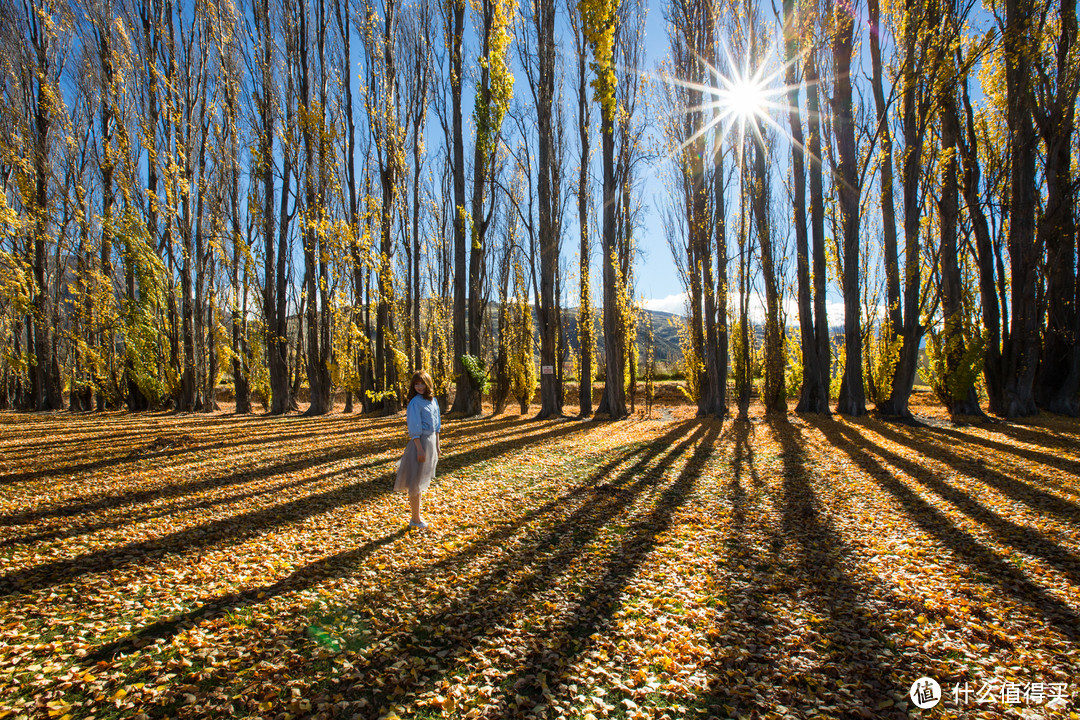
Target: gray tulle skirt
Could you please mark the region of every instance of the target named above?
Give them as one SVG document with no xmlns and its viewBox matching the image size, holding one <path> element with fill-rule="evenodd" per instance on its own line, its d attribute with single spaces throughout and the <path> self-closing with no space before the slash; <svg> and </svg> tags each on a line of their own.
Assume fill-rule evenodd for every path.
<svg viewBox="0 0 1080 720">
<path fill-rule="evenodd" d="M 423 446 L 426 457 L 425 462 L 419 463 L 416 443 L 410 438 L 398 466 L 394 491 L 414 495 L 425 492 L 434 476 L 438 457 L 434 434 L 420 436 L 420 441 Z"/>
</svg>

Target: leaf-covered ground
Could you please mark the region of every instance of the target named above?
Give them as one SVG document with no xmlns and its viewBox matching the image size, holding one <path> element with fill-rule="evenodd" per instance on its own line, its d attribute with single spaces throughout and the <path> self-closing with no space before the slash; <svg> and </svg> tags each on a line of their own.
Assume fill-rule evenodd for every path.
<svg viewBox="0 0 1080 720">
<path fill-rule="evenodd" d="M 1077 717 L 1080 671 L 1080 422 L 1044 417 L 1025 424 L 988 422 L 956 427 L 930 408 L 923 426 L 807 416 L 720 423 L 664 411 L 665 420 L 535 422 L 516 416 L 446 422 L 438 475 L 424 507 L 433 531 L 406 532 L 406 501 L 389 490 L 404 440 L 403 418 L 0 414 L 0 717 L 621 717 Z M 921 675 L 937 679 L 946 698 L 932 712 L 913 708 L 908 688 Z"/>
</svg>

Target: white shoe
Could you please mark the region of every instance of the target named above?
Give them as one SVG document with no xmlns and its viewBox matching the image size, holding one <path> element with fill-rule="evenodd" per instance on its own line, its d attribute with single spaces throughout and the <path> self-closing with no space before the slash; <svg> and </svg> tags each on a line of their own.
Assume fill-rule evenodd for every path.
<svg viewBox="0 0 1080 720">
<path fill-rule="evenodd" d="M 429 524 L 421 520 L 419 523 L 414 522 L 410 520 L 409 525 L 410 528 L 415 528 L 421 530 L 425 530 L 429 529 Z"/>
</svg>

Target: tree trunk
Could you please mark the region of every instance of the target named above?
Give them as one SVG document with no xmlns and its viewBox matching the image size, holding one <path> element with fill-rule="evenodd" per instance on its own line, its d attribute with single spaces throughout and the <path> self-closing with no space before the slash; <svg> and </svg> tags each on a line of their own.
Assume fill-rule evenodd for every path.
<svg viewBox="0 0 1080 720">
<path fill-rule="evenodd" d="M 982 323 L 986 337 L 983 359 L 984 378 L 991 409 L 1002 405 L 1001 329 L 999 304 L 995 281 L 995 256 L 988 223 L 983 206 L 984 201 L 981 189 L 981 170 L 978 158 L 975 120 L 965 78 L 960 87 L 966 118 L 965 130 L 958 138 L 958 146 L 963 166 L 962 177 L 963 193 L 975 240 L 976 261 L 978 265 Z"/>
<path fill-rule="evenodd" d="M 103 97 L 99 111 L 101 154 L 100 168 L 102 184 L 101 205 L 102 209 L 101 220 L 100 269 L 109 289 L 112 290 L 112 250 L 114 226 L 113 209 L 115 202 L 114 184 L 113 143 L 113 109 L 108 86 L 103 89 Z M 111 53 L 105 31 L 99 34 L 99 59 L 101 63 L 104 83 L 109 83 L 111 79 Z M 105 363 L 106 369 L 111 365 L 113 349 L 109 331 L 100 331 L 96 342 L 102 350 L 102 357 Z M 99 381 L 96 400 L 96 409 L 100 412 L 106 408 L 107 398 L 101 387 L 103 383 Z"/>
<path fill-rule="evenodd" d="M 559 160 L 553 148 L 552 109 L 555 88 L 556 56 L 555 33 L 555 0 L 538 0 L 534 5 L 534 16 L 538 41 L 537 45 L 539 82 L 536 108 L 538 121 L 538 186 L 540 265 L 540 298 L 538 318 L 540 341 L 540 384 L 541 406 L 538 419 L 562 415 L 562 389 L 554 370 L 558 362 L 557 307 L 559 300 L 555 292 L 555 284 L 558 271 L 559 242 L 557 220 L 560 198 L 557 164 Z M 543 366 L 551 367 L 551 373 L 543 373 Z"/>
<path fill-rule="evenodd" d="M 603 187 L 603 278 L 605 365 L 605 390 L 598 412 L 607 414 L 613 418 L 621 418 L 627 415 L 625 394 L 624 349 L 622 310 L 619 306 L 615 284 L 617 277 L 616 266 L 617 258 L 615 214 L 616 190 L 614 171 L 614 141 L 612 112 L 602 110 L 601 132 L 602 140 Z"/>
<path fill-rule="evenodd" d="M 764 347 L 765 357 L 764 379 L 761 399 L 767 413 L 786 413 L 787 409 L 784 376 L 785 356 L 783 346 L 783 331 L 780 313 L 780 292 L 775 266 L 775 259 L 769 217 L 769 188 L 764 146 L 755 142 L 755 174 L 752 195 L 752 203 L 761 255 L 762 274 L 765 287 L 766 310 Z M 758 135 L 763 135 L 765 128 L 759 128 Z"/>
<path fill-rule="evenodd" d="M 183 241 L 181 267 L 181 306 L 183 353 L 183 369 L 180 396 L 177 407 L 177 411 L 188 412 L 194 410 L 196 390 L 195 383 L 195 371 L 194 311 L 192 262 L 194 251 L 191 237 L 192 229 L 190 203 L 190 195 L 185 194 L 182 203 L 181 236 Z"/>
<path fill-rule="evenodd" d="M 1080 413 L 1080 314 L 1076 268 L 1075 186 L 1072 182 L 1072 153 L 1076 102 L 1080 78 L 1069 66 L 1077 35 L 1076 0 L 1061 0 L 1061 33 L 1058 42 L 1056 75 L 1058 86 L 1049 108 L 1039 115 L 1039 126 L 1047 150 L 1044 174 L 1047 192 L 1046 204 L 1037 229 L 1040 244 L 1047 252 L 1047 321 L 1035 390 L 1037 406 L 1046 410 L 1075 417 Z"/>
<path fill-rule="evenodd" d="M 1006 117 L 1011 143 L 1009 222 L 1007 241 L 1011 267 L 1011 302 L 1012 314 L 1009 334 L 1004 343 L 1003 354 L 1004 386 L 1001 406 L 990 408 L 993 412 L 1012 418 L 1034 415 L 1038 412 L 1034 395 L 1034 379 L 1039 357 L 1040 319 L 1037 303 L 1037 288 L 1040 258 L 1036 242 L 1035 210 L 1038 205 L 1036 186 L 1036 158 L 1038 154 L 1038 141 L 1033 124 L 1032 53 L 1037 43 L 1034 39 L 1034 3 L 1027 0 L 1005 0 L 1004 46 L 1015 49 L 1005 54 Z"/>
<path fill-rule="evenodd" d="M 212 412 L 218 409 L 216 401 L 216 391 L 218 367 L 217 339 L 215 330 L 216 320 L 215 310 L 216 294 L 212 286 L 208 296 L 206 313 L 207 337 L 207 369 L 205 387 L 205 397 L 203 410 L 208 413 Z M 210 275 L 212 279 L 214 271 L 211 266 Z"/>
<path fill-rule="evenodd" d="M 275 40 L 270 22 L 269 0 L 257 0 L 252 12 L 258 27 L 258 75 L 260 82 L 255 92 L 260 124 L 258 128 L 258 168 L 263 188 L 263 235 L 264 253 L 262 299 L 266 326 L 267 365 L 270 378 L 271 402 L 270 413 L 284 415 L 291 407 L 288 359 L 288 339 L 285 290 L 286 266 L 291 249 L 288 240 L 288 204 L 292 171 L 292 150 L 285 146 L 282 152 L 282 186 L 279 209 L 275 210 L 274 162 L 275 112 L 274 46 Z M 292 114 L 292 74 L 286 69 L 286 127 L 290 125 Z"/>
<path fill-rule="evenodd" d="M 464 144 L 462 115 L 462 87 L 463 71 L 462 48 L 465 8 L 464 0 L 450 0 L 447 10 L 447 36 L 450 43 L 450 77 L 452 112 L 452 136 L 447 139 L 452 148 L 453 162 L 454 287 L 453 342 L 455 385 L 455 397 L 451 412 L 471 417 L 480 413 L 479 399 L 461 359 L 468 351 L 468 338 L 466 320 L 467 286 L 466 239 L 466 219 L 464 210 L 466 206 L 465 183 Z"/>
<path fill-rule="evenodd" d="M 805 73 L 807 90 L 807 118 L 809 134 L 807 147 L 810 159 L 810 220 L 813 260 L 813 290 L 815 343 L 819 365 L 820 381 L 826 400 L 826 407 L 819 412 L 829 413 L 828 401 L 831 382 L 831 341 L 826 302 L 826 285 L 827 279 L 824 222 L 823 173 L 821 142 L 820 107 L 818 85 L 819 80 L 816 65 L 816 50 L 811 50 L 807 56 Z"/>
<path fill-rule="evenodd" d="M 727 310 L 729 293 L 726 222 L 726 206 L 725 197 L 727 185 L 723 160 L 723 149 L 719 144 L 723 141 L 718 138 L 713 157 L 714 189 L 713 219 L 716 247 L 717 284 L 716 289 L 716 344 L 712 352 L 716 360 L 715 399 L 714 414 L 722 419 L 727 413 L 727 388 L 729 369 L 729 327 Z"/>
<path fill-rule="evenodd" d="M 796 248 L 797 298 L 800 327 L 800 343 L 802 358 L 802 386 L 796 412 L 828 412 L 827 386 L 823 388 L 815 339 L 810 272 L 806 204 L 805 149 L 802 124 L 797 66 L 799 51 L 798 16 L 795 12 L 794 0 L 784 0 L 784 32 L 786 61 L 785 82 L 788 88 L 788 118 L 792 141 L 793 202 Z"/>
<path fill-rule="evenodd" d="M 909 402 L 917 372 L 919 348 L 926 330 L 921 321 L 922 261 L 920 257 L 921 247 L 923 186 L 919 183 L 923 173 L 924 145 L 932 94 L 924 89 L 925 83 L 919 72 L 930 73 L 930 68 L 920 68 L 916 52 L 920 42 L 921 8 L 912 3 L 903 41 L 905 56 L 902 67 L 902 119 L 904 142 L 902 183 L 904 214 L 905 263 L 902 307 L 890 312 L 890 322 L 901 339 L 900 354 L 894 369 L 890 395 L 878 409 L 882 414 L 903 417 L 910 417 Z M 901 315 L 901 323 L 896 326 L 895 315 Z M 925 90 L 921 98 L 919 90 Z"/>
<path fill-rule="evenodd" d="M 940 98 L 941 112 L 942 177 L 939 203 L 939 225 L 941 233 L 940 254 L 942 292 L 943 332 L 942 340 L 945 351 L 946 381 L 949 396 L 948 409 L 951 415 L 981 415 L 973 381 L 961 382 L 966 371 L 962 366 L 965 353 L 963 283 L 958 251 L 958 220 L 959 214 L 957 145 L 959 132 L 956 106 L 952 87 L 944 87 Z"/>
<path fill-rule="evenodd" d="M 593 328 L 593 313 L 590 282 L 590 253 L 588 208 L 590 199 L 588 186 L 591 149 L 589 136 L 590 110 L 587 93 L 585 44 L 575 29 L 575 44 L 578 78 L 576 89 L 578 105 L 579 139 L 581 154 L 579 165 L 577 195 L 579 235 L 579 302 L 577 322 L 577 334 L 580 356 L 579 389 L 579 416 L 583 418 L 592 415 L 592 386 L 594 345 Z"/>
<path fill-rule="evenodd" d="M 867 8 L 870 26 L 875 29 L 869 33 L 872 75 L 871 82 L 877 114 L 878 136 L 881 160 L 879 169 L 880 198 L 882 213 L 882 233 L 886 283 L 886 316 L 888 320 L 888 334 L 890 339 L 900 333 L 903 322 L 901 312 L 900 280 L 893 182 L 893 145 L 888 116 L 888 106 L 884 96 L 880 34 L 880 0 L 868 0 Z"/>
<path fill-rule="evenodd" d="M 831 40 L 835 69 L 833 108 L 833 123 L 839 160 L 837 167 L 837 192 L 841 217 L 843 266 L 842 288 L 845 311 L 845 369 L 838 402 L 838 412 L 855 417 L 865 414 L 865 395 L 862 374 L 862 339 L 860 315 L 859 216 L 859 190 L 850 70 L 852 57 L 854 20 L 843 12 L 835 13 L 838 23 Z"/>
</svg>

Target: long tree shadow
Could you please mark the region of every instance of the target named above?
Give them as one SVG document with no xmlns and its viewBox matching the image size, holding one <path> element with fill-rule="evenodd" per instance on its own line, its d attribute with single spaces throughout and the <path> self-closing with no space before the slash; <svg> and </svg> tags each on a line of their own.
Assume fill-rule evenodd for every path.
<svg viewBox="0 0 1080 720">
<path fill-rule="evenodd" d="M 872 448 L 873 453 L 951 503 L 967 515 L 988 527 L 997 540 L 1018 550 L 1041 558 L 1064 574 L 1074 583 L 1080 585 L 1080 560 L 1065 548 L 1054 542 L 1044 534 L 1034 529 L 1009 520 L 990 510 L 966 493 L 934 476 L 932 471 L 896 453 L 891 452 L 877 445 L 863 433 L 852 429 L 863 447 Z M 997 483 L 987 479 L 994 474 L 988 468 L 984 477 L 974 478 L 997 487 L 1010 487 L 1002 475 Z M 886 430 L 878 430 L 885 436 L 893 435 Z M 916 443 L 909 442 L 909 446 L 919 450 Z M 932 457 L 938 457 L 941 453 L 933 452 Z"/>
<path fill-rule="evenodd" d="M 197 608 L 178 616 L 171 616 L 143 627 L 100 648 L 92 654 L 92 659 L 110 657 L 131 647 L 139 647 L 159 639 L 167 639 L 184 629 L 186 624 L 196 619 L 209 619 L 247 607 L 269 602 L 282 592 L 307 590 L 325 578 L 338 577 L 355 562 L 354 551 L 347 551 L 296 570 L 286 578 L 271 584 L 238 593 L 228 593 L 204 602 Z M 554 511 L 585 493 L 595 489 L 595 484 L 587 483 L 574 488 L 571 492 L 554 498 L 547 503 L 504 524 L 494 531 L 429 568 L 427 574 L 445 574 L 457 571 L 483 552 L 498 546 L 520 529 L 538 518 Z M 630 449 L 624 456 L 612 459 L 597 470 L 600 477 L 628 458 L 638 456 L 648 449 L 648 445 Z M 386 589 L 391 596 L 403 590 L 400 583 Z M 410 575 L 404 583 L 411 584 L 416 579 Z M 395 533 L 387 538 L 396 538 L 400 533 Z"/>
<path fill-rule="evenodd" d="M 265 496 L 308 486 L 333 475 L 325 475 L 318 478 L 305 477 L 282 483 L 259 487 L 251 490 L 220 497 L 196 499 L 159 507 L 148 508 L 144 506 L 138 506 L 131 511 L 105 521 L 92 522 L 74 526 L 67 526 L 21 535 L 16 535 L 0 541 L 0 549 L 22 545 L 63 540 L 113 529 L 188 512 L 209 510 L 221 506 L 235 504 Z M 349 465 L 348 472 L 365 470 L 393 461 L 389 458 L 382 457 L 371 461 Z"/>
<path fill-rule="evenodd" d="M 132 651 L 161 639 L 170 638 L 199 622 L 269 602 L 273 598 L 288 592 L 297 592 L 313 587 L 327 579 L 339 576 L 362 561 L 376 551 L 405 536 L 408 529 L 402 528 L 364 543 L 357 548 L 340 552 L 307 565 L 276 581 L 242 591 L 221 595 L 189 611 L 171 616 L 142 627 L 135 631 L 102 645 L 83 658 L 82 664 L 92 666 L 102 661 L 110 661 L 120 654 Z"/>
<path fill-rule="evenodd" d="M 247 470 L 195 481 L 172 483 L 137 491 L 124 491 L 111 494 L 86 497 L 67 498 L 64 505 L 36 509 L 0 516 L 0 524 L 11 526 L 28 524 L 47 518 L 65 518 L 130 505 L 135 506 L 159 500 L 215 490 L 281 473 L 301 471 L 322 464 L 341 461 L 362 455 L 379 455 L 405 445 L 404 439 L 396 436 L 373 441 L 367 441 L 360 445 L 343 445 L 334 450 L 323 448 L 307 452 L 302 456 L 288 461 L 253 467 Z M 496 423 L 494 427 L 473 439 L 501 436 L 503 443 L 513 439 L 515 435 L 507 437 L 501 430 L 507 423 Z M 270 438 L 283 442 L 319 435 L 316 433 L 304 433 L 299 435 Z M 523 425 L 520 437 L 533 437 L 528 434 L 529 428 Z M 178 452 L 190 452 L 197 456 L 196 450 L 189 449 Z"/>
<path fill-rule="evenodd" d="M 738 679 L 763 673 L 776 674 L 777 662 L 773 639 L 778 633 L 772 613 L 765 606 L 771 596 L 766 590 L 777 564 L 771 553 L 753 543 L 752 534 L 756 526 L 764 524 L 760 502 L 766 486 L 752 439 L 756 434 L 757 426 L 748 420 L 736 420 L 732 426 L 733 454 L 732 466 L 733 476 L 728 485 L 727 500 L 731 508 L 731 522 L 719 552 L 718 565 L 723 566 L 727 575 L 715 588 L 716 599 L 724 610 L 715 609 L 715 619 L 710 623 L 717 631 L 730 630 L 738 633 L 745 642 L 716 644 L 710 682 L 697 701 L 694 715 L 712 717 L 717 715 L 756 714 L 754 692 Z M 747 483 L 752 491 L 747 494 Z"/>
<path fill-rule="evenodd" d="M 1033 450 L 984 438 L 972 433 L 962 433 L 953 429 L 935 426 L 924 426 L 926 434 L 933 437 L 938 447 L 945 448 L 956 444 L 981 446 L 996 454 L 1018 457 L 1028 461 L 1060 469 L 1076 477 L 1080 476 L 1080 462 L 1059 455 L 1038 452 Z M 1051 498 L 1068 505 L 1074 516 L 1080 514 L 1080 506 L 1057 497 L 1047 494 Z M 937 437 L 944 436 L 952 440 L 951 442 Z M 915 442 L 913 437 L 908 442 Z M 1033 479 L 1038 477 L 1031 473 Z"/>
<path fill-rule="evenodd" d="M 746 526 L 749 501 L 744 484 L 744 478 L 748 478 L 756 492 L 764 486 L 755 463 L 755 451 L 750 439 L 755 426 L 747 420 L 736 420 L 729 424 L 723 437 L 730 437 L 733 449 L 732 460 L 732 478 L 727 488 L 731 506 L 733 532 L 726 542 L 728 556 L 733 559 L 744 557 L 750 551 L 746 547 L 743 532 Z"/>
<path fill-rule="evenodd" d="M 988 466 L 979 459 L 964 458 L 950 449 L 958 444 L 968 444 L 969 435 L 948 433 L 958 442 L 948 443 L 934 437 L 928 442 L 922 442 L 912 434 L 900 432 L 885 424 L 876 424 L 872 430 L 885 438 L 911 449 L 922 455 L 936 459 L 948 465 L 958 472 L 978 482 L 984 482 L 1011 498 L 1019 501 L 1039 512 L 1051 513 L 1073 522 L 1080 522 L 1080 505 L 1031 484 L 1009 476 Z M 1004 447 L 993 451 L 998 455 L 1020 454 Z M 1033 483 L 1039 480 L 1034 473 L 1030 473 Z"/>
<path fill-rule="evenodd" d="M 46 467 L 0 477 L 0 486 L 48 478 L 58 475 L 75 475 L 104 469 L 136 460 L 160 460 L 191 454 L 196 457 L 210 452 L 275 443 L 300 442 L 305 439 L 324 435 L 329 421 L 312 420 L 304 423 L 303 432 L 283 434 L 279 433 L 268 433 L 251 437 L 244 437 L 207 443 L 185 442 L 183 446 L 165 449 L 153 449 L 153 444 L 141 448 L 145 452 L 137 452 L 140 448 L 121 447 L 120 453 L 88 462 L 77 463 L 60 467 Z M 380 422 L 376 427 L 387 426 L 391 420 Z M 174 436 L 180 434 L 171 428 L 170 433 Z"/>
<path fill-rule="evenodd" d="M 862 705 L 847 709 L 854 713 L 872 711 L 879 717 L 889 716 L 877 707 L 902 688 L 889 685 L 887 679 L 899 669 L 905 677 L 918 677 L 918 672 L 909 658 L 891 652 L 891 631 L 881 624 L 873 607 L 874 592 L 847 570 L 859 561 L 822 509 L 822 503 L 812 484 L 806 461 L 806 441 L 800 430 L 784 416 L 769 418 L 770 432 L 782 448 L 783 478 L 782 493 L 778 503 L 782 513 L 780 543 L 795 540 L 798 568 L 790 586 L 796 592 L 800 583 L 810 591 L 809 597 L 824 619 L 814 630 L 830 640 L 826 653 L 827 663 L 838 669 L 837 677 L 825 676 L 817 679 L 839 699 L 841 686 L 855 687 L 855 700 Z M 791 701 L 813 716 L 818 703 L 808 685 L 792 683 Z M 892 715 L 906 717 L 906 713 L 893 709 Z"/>
<path fill-rule="evenodd" d="M 734 453 L 732 461 L 733 476 L 728 486 L 728 494 L 731 499 L 732 525 L 734 529 L 733 537 L 741 537 L 746 524 L 747 502 L 747 496 L 742 482 L 744 474 L 748 471 L 753 481 L 758 482 L 756 470 L 753 463 L 753 450 L 749 443 L 749 435 L 752 425 L 748 422 L 736 421 L 730 425 L 730 433 L 733 438 Z M 733 539 L 733 544 L 738 546 L 738 542 Z"/>
<path fill-rule="evenodd" d="M 1016 419 L 1007 421 L 994 418 L 977 419 L 972 424 L 999 434 L 1005 435 L 1015 440 L 1045 447 L 1056 444 L 1067 447 L 1075 447 L 1080 440 L 1080 423 L 1074 418 L 1068 418 L 1072 423 L 1072 430 L 1059 430 L 1045 426 L 1047 415 L 1042 415 L 1024 422 Z M 1062 418 L 1066 416 L 1056 416 Z"/>
<path fill-rule="evenodd" d="M 140 564 L 168 555 L 188 553 L 193 549 L 228 541 L 242 541 L 263 533 L 267 530 L 298 522 L 341 506 L 360 502 L 391 492 L 390 482 L 384 476 L 357 483 L 351 483 L 323 492 L 237 515 L 232 515 L 148 540 L 134 542 L 10 572 L 0 577 L 0 596 L 25 593 L 70 582 L 86 574 Z M 315 481 L 347 472 L 340 470 L 311 479 Z"/>
<path fill-rule="evenodd" d="M 190 454 L 195 457 L 209 453 L 255 447 L 272 443 L 283 444 L 291 443 L 300 444 L 306 439 L 323 436 L 329 432 L 351 424 L 348 418 L 288 418 L 289 425 L 302 425 L 302 432 L 281 433 L 273 432 L 281 422 L 281 418 L 275 418 L 278 422 L 261 434 L 251 434 L 210 443 L 190 442 L 181 447 L 154 449 L 153 442 L 148 446 L 118 445 L 112 436 L 102 432 L 100 439 L 107 438 L 113 454 L 97 460 L 58 467 L 46 467 L 24 472 L 0 475 L 0 485 L 43 479 L 58 475 L 72 475 L 100 470 L 135 460 L 161 460 Z M 480 425 L 484 433 L 494 436 L 506 435 L 500 431 L 508 425 L 520 425 L 523 433 L 529 432 L 529 424 L 514 416 L 493 419 L 468 418 L 449 424 L 451 432 L 472 430 Z M 350 432 L 369 433 L 404 424 L 401 417 L 392 416 L 364 420 L 365 425 L 349 428 Z M 190 437 L 184 428 L 177 429 L 173 424 L 168 427 L 170 437 L 179 435 Z M 205 427 L 193 422 L 192 431 L 205 431 Z M 19 522 L 19 518 L 0 518 L 0 522 Z M 92 442 L 94 449 L 100 451 L 100 442 Z"/>
<path fill-rule="evenodd" d="M 427 656 L 421 635 L 439 623 L 455 627 L 475 622 L 474 638 L 483 635 L 485 628 L 511 613 L 518 597 L 544 589 L 546 580 L 562 571 L 571 557 L 588 543 L 595 531 L 632 501 L 637 484 L 625 488 L 627 481 L 665 450 L 676 452 L 677 448 L 661 442 L 652 444 L 642 443 L 600 465 L 582 485 L 512 522 L 513 527 L 503 526 L 459 552 L 425 569 L 361 597 L 355 602 L 360 608 L 408 605 L 419 581 L 435 576 L 441 578 L 459 571 L 478 555 L 499 547 L 499 543 L 517 530 L 551 513 L 559 513 L 572 499 L 587 500 L 568 520 L 536 530 L 530 542 L 519 544 L 523 551 L 507 556 L 468 593 L 468 598 L 448 597 L 426 617 L 414 623 L 415 632 L 406 629 L 395 634 L 391 647 L 375 658 L 368 668 L 371 675 L 386 671 L 402 657 Z M 319 564 L 319 572 L 302 569 L 286 579 L 260 589 L 220 596 L 181 616 L 166 618 L 98 649 L 93 658 L 109 658 L 133 646 L 139 646 L 174 635 L 195 619 L 212 617 L 231 611 L 233 604 L 246 606 L 269 601 L 275 593 L 305 589 L 324 577 L 345 570 L 353 560 L 347 555 Z M 615 480 L 599 483 L 628 459 L 637 458 L 632 466 L 623 470 Z M 677 428 L 665 439 L 672 440 L 685 428 Z M 517 589 L 513 592 L 504 592 L 508 581 Z M 513 579 L 515 573 L 524 571 L 526 577 Z M 595 503 L 582 496 L 595 496 Z"/>
<path fill-rule="evenodd" d="M 922 498 L 897 478 L 869 452 L 865 438 L 834 419 L 807 419 L 829 442 L 836 450 L 848 456 L 875 482 L 894 497 L 906 511 L 911 520 L 950 550 L 971 569 L 971 576 L 980 583 L 991 585 L 1005 594 L 1010 595 L 1041 615 L 1059 632 L 1066 637 L 1075 640 L 1080 634 L 1080 615 L 1071 607 L 1046 591 L 967 532 L 957 526 L 941 511 Z"/>
<path fill-rule="evenodd" d="M 679 448 L 694 448 L 676 479 L 664 488 L 651 511 L 627 529 L 622 540 L 612 553 L 605 572 L 580 592 L 580 600 L 575 608 L 554 632 L 549 632 L 528 657 L 518 664 L 519 669 L 502 683 L 517 705 L 519 695 L 528 699 L 525 706 L 530 707 L 543 700 L 545 688 L 553 695 L 569 699 L 575 693 L 568 687 L 572 681 L 560 677 L 556 670 L 569 665 L 588 651 L 594 635 L 608 629 L 609 621 L 618 609 L 629 581 L 657 546 L 657 538 L 669 529 L 676 511 L 687 502 L 720 433 L 719 421 L 706 419 Z"/>
<path fill-rule="evenodd" d="M 358 503 L 391 492 L 393 479 L 381 475 L 365 482 L 353 483 L 279 504 L 202 524 L 156 538 L 105 549 L 10 572 L 0 577 L 0 596 L 15 593 L 23 593 L 68 582 L 97 569 L 114 569 L 166 554 L 181 553 L 218 542 L 243 540 L 277 527 L 296 523 L 342 506 Z M 439 466 L 459 470 L 486 457 L 492 457 L 522 446 L 582 432 L 583 426 L 579 423 L 562 423 L 548 431 L 485 446 L 482 454 L 476 451 L 453 456 Z M 341 450 L 340 457 L 309 458 L 299 467 L 266 468 L 265 472 L 294 472 L 300 469 L 355 456 L 365 449 Z M 349 472 L 349 467 L 310 479 L 312 482 Z"/>
<path fill-rule="evenodd" d="M 124 506 L 137 506 L 160 500 L 185 496 L 247 483 L 281 474 L 299 472 L 321 465 L 350 459 L 361 455 L 381 454 L 400 442 L 385 441 L 380 443 L 358 447 L 341 447 L 331 453 L 323 450 L 308 453 L 300 458 L 261 466 L 195 481 L 173 483 L 144 490 L 123 492 L 97 497 L 93 499 L 79 499 L 74 503 L 52 508 L 22 512 L 0 517 L 0 522 L 11 525 L 27 524 L 47 518 L 64 518 L 114 509 Z"/>
<path fill-rule="evenodd" d="M 445 605 L 411 622 L 411 627 L 400 632 L 396 642 L 371 659 L 361 670 L 368 677 L 379 677 L 403 659 L 443 657 L 442 666 L 464 662 L 472 647 L 483 639 L 487 629 L 498 626 L 513 614 L 526 598 L 558 586 L 557 579 L 580 553 L 595 539 L 602 528 L 630 507 L 639 494 L 657 484 L 663 476 L 663 469 L 705 434 L 706 426 L 699 425 L 690 436 L 670 445 L 658 439 L 644 452 L 635 451 L 612 462 L 620 463 L 627 457 L 637 457 L 633 464 L 621 470 L 616 478 L 601 484 L 594 482 L 608 475 L 611 462 L 593 474 L 594 500 L 587 499 L 567 517 L 537 530 L 527 542 L 518 543 L 513 554 L 504 553 L 487 574 L 464 594 L 452 596 Z M 359 684 L 353 686 L 345 697 L 368 699 L 372 708 L 382 707 L 399 694 L 416 694 L 435 681 L 433 677 L 421 675 L 413 677 L 398 677 L 394 687 Z M 636 523 L 630 534 L 636 545 L 651 542 Z M 625 564 L 614 559 L 607 574 L 611 580 L 623 574 L 614 567 Z M 446 568 L 436 565 L 417 579 L 428 578 Z M 678 426 L 669 436 L 685 433 L 685 426 Z M 443 634 L 435 635 L 429 629 L 445 627 Z M 606 610 L 590 615 L 600 618 Z"/>
</svg>

